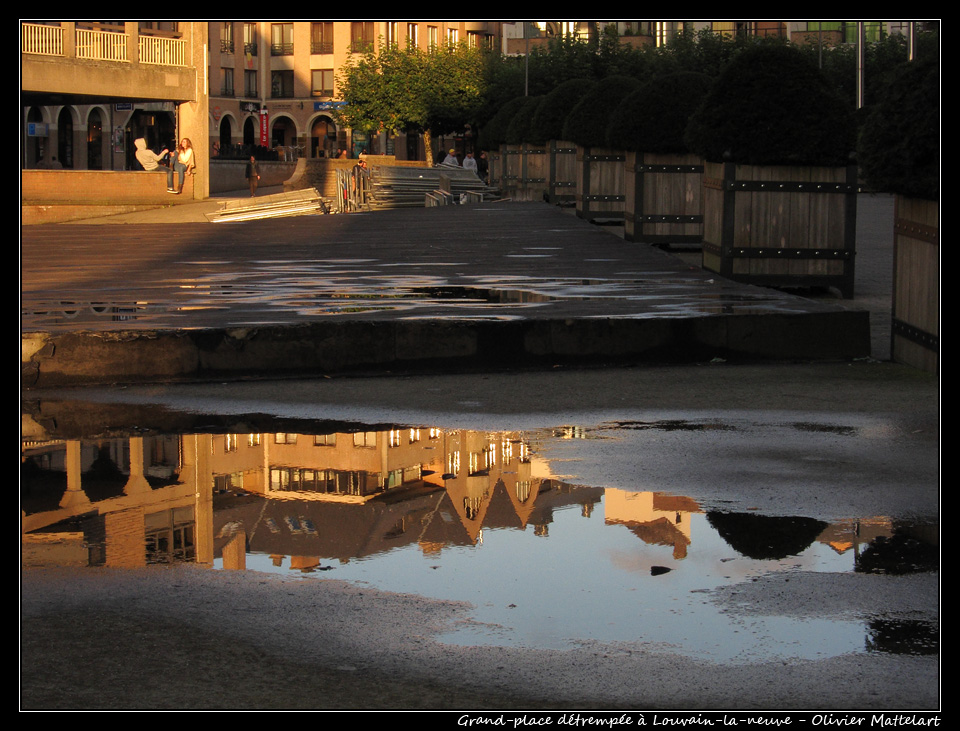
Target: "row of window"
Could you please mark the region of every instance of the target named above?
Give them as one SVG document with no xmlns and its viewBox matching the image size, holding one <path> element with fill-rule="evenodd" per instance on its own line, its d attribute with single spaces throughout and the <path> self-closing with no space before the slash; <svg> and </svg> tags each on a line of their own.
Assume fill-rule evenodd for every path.
<svg viewBox="0 0 960 731">
<path fill-rule="evenodd" d="M 351 21 L 350 53 L 362 53 L 373 51 L 376 34 L 375 23 L 371 21 Z M 311 54 L 332 54 L 334 50 L 334 21 L 311 22 Z M 292 55 L 294 47 L 294 23 L 273 23 L 271 27 L 271 38 L 270 49 L 271 55 Z M 388 22 L 387 27 L 387 42 L 394 46 L 403 43 L 412 46 L 419 46 L 419 23 Z M 244 23 L 243 53 L 254 56 L 258 54 L 257 23 Z M 233 21 L 225 21 L 221 23 L 220 46 L 223 53 L 235 53 Z M 488 45 L 492 37 L 482 32 L 469 31 L 466 39 L 469 45 L 476 47 Z M 427 42 L 430 49 L 438 47 L 440 40 L 439 26 L 429 25 Z M 451 27 L 446 33 L 445 42 L 455 44 L 460 41 L 459 30 Z"/>
<path fill-rule="evenodd" d="M 311 96 L 323 98 L 332 98 L 334 94 L 334 84 L 335 74 L 333 69 L 320 69 L 311 71 Z M 271 82 L 270 97 L 275 98 L 294 98 L 294 72 L 290 70 L 271 71 Z M 231 68 L 221 68 L 219 96 L 233 97 L 237 95 L 235 84 L 235 70 Z M 259 98 L 258 74 L 257 70 L 243 70 L 243 97 L 252 99 Z M 217 95 L 215 90 L 212 94 Z"/>
</svg>

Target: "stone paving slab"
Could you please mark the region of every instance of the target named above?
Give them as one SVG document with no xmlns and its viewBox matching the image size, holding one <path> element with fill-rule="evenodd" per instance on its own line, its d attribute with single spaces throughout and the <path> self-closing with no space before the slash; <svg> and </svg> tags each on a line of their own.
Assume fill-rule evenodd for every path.
<svg viewBox="0 0 960 731">
<path fill-rule="evenodd" d="M 540 204 L 501 203 L 343 215 L 310 216 L 218 225 L 196 223 L 32 226 L 22 229 L 21 314 L 24 386 L 345 372 L 515 367 L 616 362 L 692 362 L 716 357 L 750 359 L 845 359 L 870 355 L 869 313 L 772 290 L 730 282 L 647 245 L 629 243 L 556 208 Z"/>
</svg>

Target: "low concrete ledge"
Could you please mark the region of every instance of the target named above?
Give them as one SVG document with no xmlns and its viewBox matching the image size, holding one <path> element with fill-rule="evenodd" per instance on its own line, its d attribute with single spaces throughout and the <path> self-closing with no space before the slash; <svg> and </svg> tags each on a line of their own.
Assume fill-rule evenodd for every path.
<svg viewBox="0 0 960 731">
<path fill-rule="evenodd" d="M 194 176 L 185 176 L 183 193 L 177 196 L 167 192 L 167 167 L 158 171 L 25 170 L 21 170 L 21 224 L 26 225 L 63 222 L 114 215 L 194 202 L 193 194 Z"/>
<path fill-rule="evenodd" d="M 346 321 L 249 328 L 174 331 L 79 332 L 66 334 L 32 333 L 22 336 L 21 382 L 24 389 L 80 385 L 361 373 L 473 371 L 577 365 L 694 363 L 719 358 L 735 361 L 789 360 L 793 361 L 844 360 L 867 357 L 870 352 L 868 313 L 856 311 L 797 314 L 716 316 L 668 319 L 590 318 L 565 320 L 467 321 Z"/>
<path fill-rule="evenodd" d="M 54 204 L 95 205 L 171 205 L 178 201 L 193 202 L 193 175 L 185 176 L 183 193 L 176 197 L 167 192 L 167 167 L 154 171 L 39 170 L 21 170 L 21 199 L 23 205 L 50 205 Z"/>
</svg>

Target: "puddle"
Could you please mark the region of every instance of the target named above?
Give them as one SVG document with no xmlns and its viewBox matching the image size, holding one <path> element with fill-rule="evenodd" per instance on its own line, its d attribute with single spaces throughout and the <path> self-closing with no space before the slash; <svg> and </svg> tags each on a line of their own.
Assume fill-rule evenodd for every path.
<svg viewBox="0 0 960 731">
<path fill-rule="evenodd" d="M 501 432 L 376 426 L 337 431 L 157 434 L 115 433 L 108 438 L 25 440 L 21 445 L 22 564 L 27 568 L 48 565 L 130 567 L 178 561 L 198 562 L 215 570 L 253 570 L 315 581 L 334 578 L 389 591 L 472 603 L 472 617 L 438 639 L 449 644 L 566 648 L 595 641 L 640 643 L 647 648 L 720 661 L 759 662 L 781 658 L 823 658 L 854 652 L 929 654 L 938 652 L 938 628 L 924 618 L 872 611 L 835 613 L 733 612 L 729 604 L 764 582 L 807 582 L 812 577 L 863 574 L 901 575 L 939 570 L 935 527 L 894 522 L 882 516 L 854 516 L 832 524 L 806 517 L 724 512 L 703 507 L 692 497 L 657 490 L 635 491 L 574 483 L 549 456 L 557 440 L 594 437 L 601 446 L 607 429 L 697 430 L 730 428 L 718 422 L 613 421 L 600 427 Z"/>
</svg>

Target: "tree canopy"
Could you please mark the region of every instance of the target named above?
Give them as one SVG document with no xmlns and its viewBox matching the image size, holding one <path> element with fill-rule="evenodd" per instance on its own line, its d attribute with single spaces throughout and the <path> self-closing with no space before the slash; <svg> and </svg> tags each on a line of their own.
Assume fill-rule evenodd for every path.
<svg viewBox="0 0 960 731">
<path fill-rule="evenodd" d="M 382 44 L 380 52 L 364 54 L 345 67 L 338 78 L 342 97 L 347 104 L 338 112 L 338 123 L 370 132 L 385 130 L 397 132 L 413 128 L 423 133 L 428 164 L 433 165 L 431 136 L 461 129 L 473 120 L 484 98 L 485 84 L 483 52 L 463 44 L 443 46 L 427 53 L 412 47 L 403 48 Z"/>
</svg>

